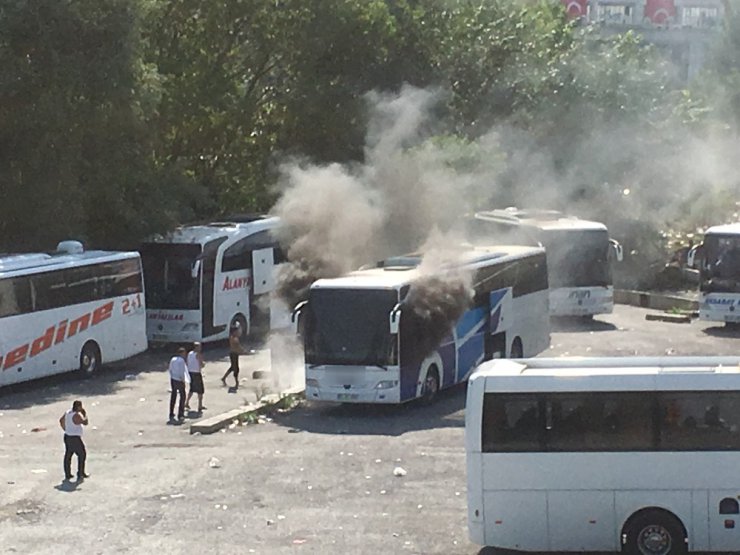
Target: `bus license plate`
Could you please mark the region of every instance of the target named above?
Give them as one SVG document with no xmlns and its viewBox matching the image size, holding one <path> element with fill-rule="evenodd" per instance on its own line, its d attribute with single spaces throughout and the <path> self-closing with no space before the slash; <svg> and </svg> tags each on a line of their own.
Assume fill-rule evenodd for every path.
<svg viewBox="0 0 740 555">
<path fill-rule="evenodd" d="M 337 394 L 337 399 L 341 401 L 342 400 L 355 400 L 359 398 L 359 394 L 354 394 L 340 393 L 342 394 Z"/>
</svg>

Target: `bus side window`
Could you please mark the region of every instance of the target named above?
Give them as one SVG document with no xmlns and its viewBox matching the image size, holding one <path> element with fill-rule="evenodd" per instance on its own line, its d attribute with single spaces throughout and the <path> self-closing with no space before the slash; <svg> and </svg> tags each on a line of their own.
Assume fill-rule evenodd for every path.
<svg viewBox="0 0 740 555">
<path fill-rule="evenodd" d="M 17 277 L 0 280 L 0 317 L 10 316 L 27 313 L 33 310 L 29 277 Z"/>
<path fill-rule="evenodd" d="M 669 450 L 740 450 L 740 393 L 732 392 L 718 392 L 699 391 L 689 392 L 662 393 L 658 396 L 661 409 L 660 436 L 660 448 Z"/>
<path fill-rule="evenodd" d="M 723 515 L 736 514 L 740 514 L 740 504 L 736 499 L 732 498 L 725 498 L 720 501 L 719 508 L 719 514 Z"/>
<path fill-rule="evenodd" d="M 528 395 L 487 393 L 484 398 L 482 429 L 482 452 L 535 452 L 543 450 L 542 439 L 544 428 L 544 423 L 542 411 L 543 406 L 535 396 Z"/>
</svg>

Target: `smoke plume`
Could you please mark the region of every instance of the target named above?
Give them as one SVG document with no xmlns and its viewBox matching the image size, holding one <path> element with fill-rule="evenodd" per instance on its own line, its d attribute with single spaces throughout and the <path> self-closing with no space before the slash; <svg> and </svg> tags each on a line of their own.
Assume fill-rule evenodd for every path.
<svg viewBox="0 0 740 555">
<path fill-rule="evenodd" d="M 451 235 L 444 235 L 438 232 L 434 232 L 421 250 L 425 253 L 419 268 L 421 276 L 412 283 L 404 303 L 404 313 L 412 316 L 419 331 L 414 338 L 418 341 L 419 353 L 425 356 L 433 351 L 451 330 L 462 315 L 472 304 L 474 293 L 472 285 L 472 274 L 461 269 L 460 264 L 461 243 Z"/>
<path fill-rule="evenodd" d="M 282 165 L 281 196 L 272 212 L 283 220 L 280 241 L 286 246 L 288 262 L 278 278 L 278 292 L 291 305 L 305 297 L 309 285 L 314 279 L 337 276 L 362 265 L 417 249 L 427 239 L 433 228 L 450 229 L 472 205 L 471 193 L 479 183 L 474 174 L 454 168 L 445 149 L 429 141 L 429 109 L 440 100 L 440 92 L 406 87 L 398 95 L 371 93 L 366 96 L 371 116 L 366 139 L 365 162 L 354 166 L 334 164 L 320 167 L 295 160 Z"/>
</svg>

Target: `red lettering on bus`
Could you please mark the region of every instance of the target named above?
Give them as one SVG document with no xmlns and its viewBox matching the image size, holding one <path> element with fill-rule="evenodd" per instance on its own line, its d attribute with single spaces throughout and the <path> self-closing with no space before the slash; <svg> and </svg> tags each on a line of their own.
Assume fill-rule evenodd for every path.
<svg viewBox="0 0 740 555">
<path fill-rule="evenodd" d="M 0 367 L 4 371 L 23 362 L 28 358 L 36 356 L 54 345 L 58 344 L 75 335 L 110 318 L 113 314 L 114 302 L 111 301 L 71 321 L 64 319 L 54 326 L 47 328 L 44 333 L 32 341 L 19 346 L 9 351 L 4 355 L 0 352 Z"/>
<path fill-rule="evenodd" d="M 80 331 L 85 331 L 89 326 L 91 313 L 87 313 L 69 323 L 69 330 L 67 336 L 69 338 L 75 335 Z"/>
<path fill-rule="evenodd" d="M 237 289 L 244 289 L 248 287 L 249 283 L 249 277 L 234 278 L 230 278 L 227 276 L 225 278 L 222 290 L 225 291 Z"/>
<path fill-rule="evenodd" d="M 114 303 L 112 301 L 108 303 L 95 309 L 92 314 L 92 325 L 96 325 L 101 322 L 111 317 L 113 310 Z"/>
<path fill-rule="evenodd" d="M 64 341 L 65 335 L 66 333 L 68 320 L 66 319 L 59 323 L 58 328 L 56 334 L 55 345 L 60 343 Z"/>
<path fill-rule="evenodd" d="M 3 370 L 6 370 L 13 366 L 17 365 L 25 360 L 29 349 L 29 344 L 26 344 L 14 349 L 7 354 Z"/>
<path fill-rule="evenodd" d="M 30 355 L 32 357 L 50 348 L 53 343 L 55 327 L 53 326 L 48 328 L 44 334 L 40 337 L 33 341 L 31 348 Z"/>
</svg>

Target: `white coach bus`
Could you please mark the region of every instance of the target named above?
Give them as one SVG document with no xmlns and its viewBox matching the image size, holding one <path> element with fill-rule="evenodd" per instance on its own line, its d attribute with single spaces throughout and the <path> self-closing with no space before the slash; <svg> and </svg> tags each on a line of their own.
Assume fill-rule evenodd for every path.
<svg viewBox="0 0 740 555">
<path fill-rule="evenodd" d="M 492 240 L 506 244 L 540 245 L 546 248 L 550 291 L 550 314 L 554 316 L 577 316 L 588 317 L 613 311 L 613 299 L 612 260 L 622 260 L 622 248 L 617 242 L 609 238 L 607 227 L 601 223 L 566 216 L 557 211 L 508 209 L 478 212 L 471 218 L 468 228 L 472 240 L 489 244 Z"/>
<path fill-rule="evenodd" d="M 307 301 L 297 306 L 293 316 L 304 343 L 307 400 L 368 403 L 399 403 L 419 398 L 431 401 L 440 389 L 465 381 L 477 364 L 493 357 L 534 356 L 549 346 L 549 323 L 547 315 L 547 271 L 544 249 L 528 247 L 468 247 L 460 249 L 455 261 L 429 272 L 419 269 L 424 256 L 416 254 L 388 259 L 374 268 L 356 271 L 339 278 L 317 280 L 312 284 Z M 470 288 L 457 279 L 470 280 Z"/>
<path fill-rule="evenodd" d="M 740 357 L 633 357 L 627 358 L 541 359 L 489 362 L 480 366 L 469 381 L 466 409 L 466 435 L 469 533 L 472 540 L 481 545 L 524 551 L 615 552 L 634 554 L 673 555 L 690 551 L 740 552 Z"/>
<path fill-rule="evenodd" d="M 697 251 L 701 250 L 702 254 L 699 267 L 701 298 L 700 296 L 699 317 L 704 320 L 724 322 L 728 325 L 740 325 L 740 224 L 729 224 L 711 227 L 705 232 L 703 244 L 693 248 L 689 254 L 688 265 L 692 267 L 696 265 Z"/>
<path fill-rule="evenodd" d="M 246 335 L 263 333 L 269 329 L 272 308 L 270 294 L 275 285 L 275 265 L 281 262 L 282 258 L 273 232 L 279 224 L 279 218 L 262 216 L 236 217 L 232 221 L 180 227 L 165 236 L 155 238 L 141 245 L 140 250 L 144 268 L 147 301 L 147 333 L 150 343 L 208 342 L 227 338 L 231 327 L 238 323 Z"/>
<path fill-rule="evenodd" d="M 54 253 L 23 254 L 0 256 L 0 386 L 21 382 L 78 369 L 83 376 L 92 375 L 104 361 L 117 361 L 146 350 L 144 290 L 140 258 L 137 252 L 85 251 L 81 243 L 74 241 L 63 241 Z"/>
</svg>

